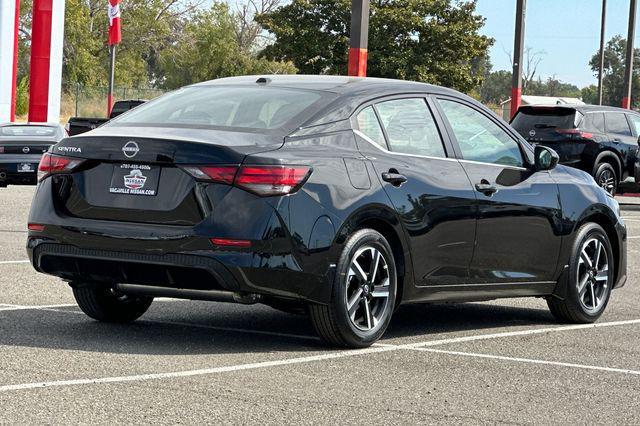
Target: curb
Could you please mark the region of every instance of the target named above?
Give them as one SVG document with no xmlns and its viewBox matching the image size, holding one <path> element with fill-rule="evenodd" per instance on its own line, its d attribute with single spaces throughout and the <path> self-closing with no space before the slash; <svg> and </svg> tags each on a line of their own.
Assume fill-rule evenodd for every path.
<svg viewBox="0 0 640 426">
<path fill-rule="evenodd" d="M 619 204 L 621 210 L 624 211 L 640 211 L 640 204 Z"/>
</svg>

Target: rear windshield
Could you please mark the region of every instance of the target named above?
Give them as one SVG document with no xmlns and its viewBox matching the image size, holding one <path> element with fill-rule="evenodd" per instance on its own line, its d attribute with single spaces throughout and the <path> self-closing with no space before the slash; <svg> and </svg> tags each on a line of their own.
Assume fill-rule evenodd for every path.
<svg viewBox="0 0 640 426">
<path fill-rule="evenodd" d="M 260 129 L 275 129 L 283 127 L 296 117 L 300 116 L 313 105 L 328 95 L 321 92 L 284 88 L 263 87 L 213 86 L 203 86 L 187 87 L 168 94 L 140 106 L 110 122 L 117 125 L 133 124 L 167 126 Z"/>
<path fill-rule="evenodd" d="M 575 110 L 568 108 L 524 108 L 517 114 L 511 124 L 516 130 L 547 129 L 570 129 L 576 127 L 582 117 L 580 113 Z"/>
<path fill-rule="evenodd" d="M 37 126 L 9 126 L 0 128 L 0 136 L 23 136 L 27 137 L 32 136 L 41 136 L 46 137 L 55 135 L 56 129 L 51 127 Z"/>
</svg>

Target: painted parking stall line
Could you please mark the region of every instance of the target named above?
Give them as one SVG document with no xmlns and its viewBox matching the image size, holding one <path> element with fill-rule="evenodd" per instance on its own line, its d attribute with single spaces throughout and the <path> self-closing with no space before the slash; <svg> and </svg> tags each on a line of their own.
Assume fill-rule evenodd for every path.
<svg viewBox="0 0 640 426">
<path fill-rule="evenodd" d="M 8 261 L 0 261 L 0 265 L 7 264 L 27 264 L 31 262 L 28 260 L 10 260 Z"/>
<path fill-rule="evenodd" d="M 640 324 L 640 319 L 635 319 L 591 324 L 586 324 L 534 329 L 467 336 L 397 345 L 381 343 L 366 349 L 345 351 L 311 356 L 291 358 L 282 360 L 243 364 L 203 369 L 111 377 L 89 378 L 15 384 L 0 386 L 0 392 L 7 392 L 32 389 L 110 383 L 119 383 L 177 378 L 200 376 L 248 370 L 275 367 L 307 363 L 387 352 L 425 348 L 434 346 L 483 340 L 560 332 L 585 329 L 633 325 Z M 634 370 L 611 369 L 607 370 L 607 367 L 583 366 L 582 368 L 593 367 L 589 369 L 595 370 L 632 373 Z M 566 366 L 572 366 L 568 363 L 562 363 Z"/>
<path fill-rule="evenodd" d="M 640 371 L 636 370 L 590 365 L 553 361 L 506 356 L 469 352 L 445 350 L 429 348 L 412 348 L 409 350 L 458 356 L 478 358 L 512 362 L 513 362 L 564 367 L 618 373 L 634 375 L 640 375 Z"/>
</svg>

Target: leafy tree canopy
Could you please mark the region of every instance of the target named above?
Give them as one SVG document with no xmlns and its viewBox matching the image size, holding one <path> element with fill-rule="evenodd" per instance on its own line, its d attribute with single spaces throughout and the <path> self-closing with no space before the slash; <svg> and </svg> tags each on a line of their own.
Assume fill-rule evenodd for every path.
<svg viewBox="0 0 640 426">
<path fill-rule="evenodd" d="M 606 45 L 604 54 L 603 99 L 603 105 L 620 106 L 624 95 L 624 82 L 626 47 L 626 40 L 619 35 L 612 38 Z M 640 49 L 635 48 L 634 51 L 634 59 L 632 81 L 632 107 L 636 108 L 640 107 Z M 592 57 L 589 64 L 597 77 L 600 59 L 599 50 Z"/>
<path fill-rule="evenodd" d="M 484 73 L 478 58 L 485 58 L 493 40 L 478 33 L 485 19 L 475 13 L 476 1 L 454 2 L 447 0 L 375 0 L 370 3 L 369 52 L 367 71 L 368 76 L 415 80 L 447 86 L 466 92 L 478 86 Z M 275 37 L 275 42 L 264 49 L 262 55 L 267 59 L 290 61 L 304 74 L 346 74 L 347 67 L 351 1 L 347 0 L 295 0 L 271 12 L 258 15 L 255 19 Z"/>
</svg>

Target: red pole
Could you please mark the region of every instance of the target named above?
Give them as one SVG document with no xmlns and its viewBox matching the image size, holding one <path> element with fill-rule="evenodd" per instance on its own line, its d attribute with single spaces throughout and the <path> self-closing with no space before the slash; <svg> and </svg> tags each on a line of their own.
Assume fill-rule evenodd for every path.
<svg viewBox="0 0 640 426">
<path fill-rule="evenodd" d="M 348 75 L 362 77 L 366 76 L 368 49 L 369 0 L 352 0 L 352 9 L 350 33 L 350 42 L 348 66 Z"/>
<path fill-rule="evenodd" d="M 513 58 L 512 83 L 510 117 L 513 118 L 521 104 L 522 88 L 522 68 L 523 56 L 524 36 L 525 22 L 526 0 L 517 0 L 514 47 Z"/>
<path fill-rule="evenodd" d="M 30 71 L 30 85 L 29 108 L 28 120 L 31 122 L 46 122 L 48 114 L 48 103 L 49 87 L 52 20 L 52 12 L 53 0 L 34 0 L 33 7 L 32 30 Z"/>
<path fill-rule="evenodd" d="M 18 58 L 18 46 L 19 28 L 20 6 L 20 0 L 15 0 L 15 14 L 14 37 L 13 64 L 12 69 L 12 85 L 11 100 L 10 121 L 13 122 L 15 121 L 16 102 L 17 78 Z"/>
</svg>

